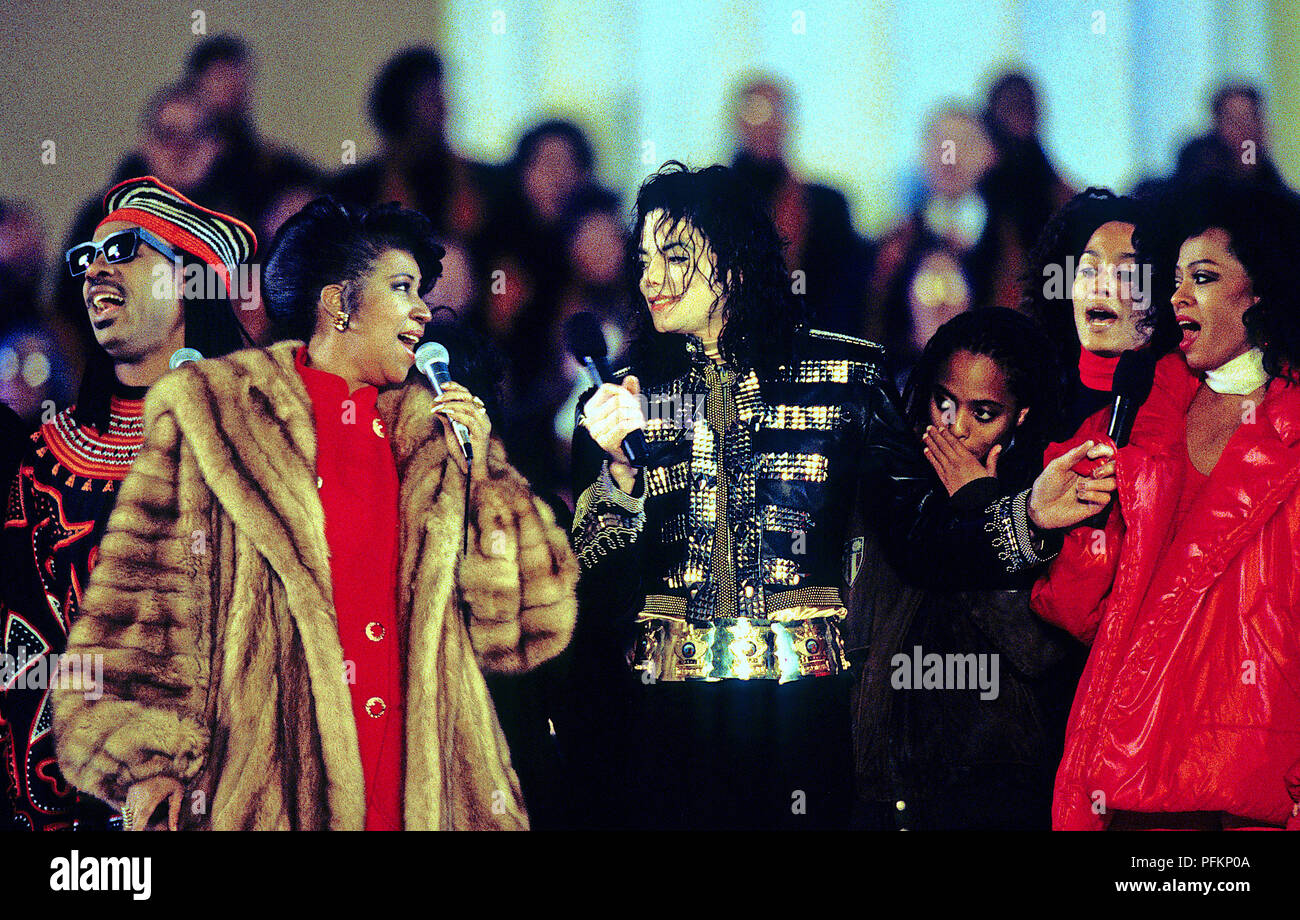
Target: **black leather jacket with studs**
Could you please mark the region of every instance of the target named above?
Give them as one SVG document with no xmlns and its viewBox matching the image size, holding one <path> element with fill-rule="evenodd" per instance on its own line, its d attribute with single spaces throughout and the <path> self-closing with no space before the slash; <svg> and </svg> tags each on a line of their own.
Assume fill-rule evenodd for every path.
<svg viewBox="0 0 1300 920">
<path fill-rule="evenodd" d="M 1044 560 L 1026 528 L 1026 492 L 998 499 L 977 514 L 954 510 L 900 414 L 896 392 L 884 372 L 883 348 L 865 340 L 808 329 L 799 331 L 791 362 L 767 378 L 711 362 L 697 339 L 687 339 L 689 371 L 673 379 L 643 387 L 648 456 L 631 495 L 613 483 L 603 453 L 579 423 L 574 438 L 576 508 L 572 536 L 586 582 L 601 584 L 599 596 L 643 614 L 682 617 L 699 624 L 718 618 L 748 617 L 761 622 L 790 607 L 845 607 L 846 580 L 864 560 L 854 555 L 853 512 L 877 529 L 886 552 L 905 574 L 924 584 L 998 588 Z"/>
</svg>

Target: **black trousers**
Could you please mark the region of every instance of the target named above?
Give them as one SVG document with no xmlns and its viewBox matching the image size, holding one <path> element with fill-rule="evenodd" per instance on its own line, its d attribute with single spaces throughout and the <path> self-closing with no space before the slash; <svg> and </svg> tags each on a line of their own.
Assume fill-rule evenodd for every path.
<svg viewBox="0 0 1300 920">
<path fill-rule="evenodd" d="M 644 685 L 636 692 L 631 722 L 630 765 L 624 804 L 630 826 L 653 829 L 831 829 L 849 827 L 853 799 L 848 675 L 827 678 L 811 678 L 780 685 L 774 681 L 664 682 Z"/>
</svg>

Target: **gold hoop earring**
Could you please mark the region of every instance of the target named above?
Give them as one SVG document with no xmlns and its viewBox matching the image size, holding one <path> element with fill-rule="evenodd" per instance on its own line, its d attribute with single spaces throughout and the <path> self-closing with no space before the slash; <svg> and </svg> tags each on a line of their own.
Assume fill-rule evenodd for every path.
<svg viewBox="0 0 1300 920">
<path fill-rule="evenodd" d="M 349 328 L 350 320 L 349 314 L 340 309 L 336 314 L 333 323 L 335 329 L 340 332 L 344 332 Z"/>
</svg>

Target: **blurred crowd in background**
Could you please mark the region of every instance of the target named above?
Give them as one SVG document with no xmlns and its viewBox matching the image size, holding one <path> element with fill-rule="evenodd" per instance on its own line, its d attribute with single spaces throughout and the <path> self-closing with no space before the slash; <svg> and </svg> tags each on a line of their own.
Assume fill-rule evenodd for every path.
<svg viewBox="0 0 1300 920">
<path fill-rule="evenodd" d="M 560 329 L 571 314 L 587 310 L 601 318 L 615 353 L 633 321 L 627 202 L 601 184 L 592 144 L 575 123 L 545 120 L 523 132 L 509 161 L 486 165 L 461 156 L 448 144 L 445 67 L 435 49 L 415 46 L 384 64 L 369 89 L 368 112 L 382 143 L 375 156 L 325 174 L 286 143 L 261 136 L 250 112 L 256 68 L 247 44 L 235 35 L 221 35 L 196 44 L 175 82 L 156 92 L 141 112 L 135 144 L 99 189 L 87 189 L 86 201 L 64 241 L 52 238 L 38 203 L 0 197 L 0 396 L 33 428 L 71 400 L 91 337 L 80 287 L 61 262 L 63 250 L 92 236 L 106 189 L 129 176 L 152 175 L 206 206 L 241 217 L 256 229 L 262 254 L 285 219 L 322 192 L 363 206 L 395 200 L 431 218 L 447 251 L 441 278 L 427 299 L 495 357 L 497 432 L 538 491 L 568 498 L 568 452 L 577 396 L 586 386 L 565 350 Z M 993 81 L 979 103 L 936 107 L 913 175 L 904 218 L 877 240 L 857 233 L 844 194 L 802 177 L 789 160 L 793 98 L 778 78 L 752 78 L 735 87 L 732 112 L 735 144 L 732 162 L 770 202 L 795 287 L 805 294 L 814 326 L 884 343 L 900 382 L 936 328 L 965 309 L 991 305 L 1018 308 L 1028 253 L 1051 214 L 1075 192 L 1073 177 L 1061 176 L 1039 137 L 1041 99 L 1030 74 L 1007 71 Z M 1175 175 L 1142 180 L 1140 192 L 1213 175 L 1280 188 L 1284 182 L 1269 157 L 1265 97 L 1254 85 L 1230 84 L 1219 89 L 1206 116 L 1211 128 L 1181 149 Z M 253 340 L 263 344 L 270 331 L 255 290 L 240 305 L 240 319 Z"/>
</svg>

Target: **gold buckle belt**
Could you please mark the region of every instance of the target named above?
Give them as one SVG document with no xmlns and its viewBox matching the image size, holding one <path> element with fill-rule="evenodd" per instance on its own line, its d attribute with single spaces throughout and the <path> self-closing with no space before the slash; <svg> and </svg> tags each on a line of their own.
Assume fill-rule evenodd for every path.
<svg viewBox="0 0 1300 920">
<path fill-rule="evenodd" d="M 642 672 L 644 681 L 671 681 L 740 679 L 744 680 L 767 679 L 783 683 L 804 678 L 834 676 L 849 668 L 840 639 L 839 621 L 844 612 L 832 610 L 816 618 L 787 621 L 754 621 L 748 618 L 722 619 L 701 627 L 677 619 L 651 618 L 642 620 L 634 668 Z"/>
</svg>

